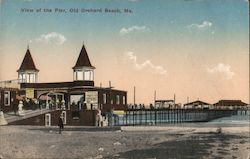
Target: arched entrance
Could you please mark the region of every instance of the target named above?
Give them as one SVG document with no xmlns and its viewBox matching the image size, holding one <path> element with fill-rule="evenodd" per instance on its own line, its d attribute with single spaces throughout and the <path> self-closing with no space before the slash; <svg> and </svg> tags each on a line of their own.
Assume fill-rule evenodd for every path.
<svg viewBox="0 0 250 159">
<path fill-rule="evenodd" d="M 39 100 L 43 101 L 43 105 L 45 105 L 45 108 L 48 109 L 65 109 L 65 97 L 64 93 L 59 92 L 55 92 L 51 91 L 50 92 L 44 93 L 39 96 Z"/>
</svg>

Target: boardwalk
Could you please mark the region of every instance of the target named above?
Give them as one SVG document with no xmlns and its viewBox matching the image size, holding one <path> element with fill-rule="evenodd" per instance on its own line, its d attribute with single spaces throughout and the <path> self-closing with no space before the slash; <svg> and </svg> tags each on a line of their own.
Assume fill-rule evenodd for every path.
<svg viewBox="0 0 250 159">
<path fill-rule="evenodd" d="M 213 110 L 191 109 L 157 109 L 153 110 L 149 109 L 136 109 L 138 110 L 132 109 L 134 110 L 130 109 L 124 112 L 126 113 L 123 115 L 109 114 L 108 118 L 110 127 L 111 126 L 133 125 L 157 125 L 169 123 L 174 123 L 195 122 L 207 122 L 218 118 L 232 116 L 230 115 L 235 115 L 239 114 L 238 110 Z M 245 115 L 249 114 L 249 109 L 248 111 L 244 111 L 240 112 L 240 114 L 245 114 Z"/>
</svg>

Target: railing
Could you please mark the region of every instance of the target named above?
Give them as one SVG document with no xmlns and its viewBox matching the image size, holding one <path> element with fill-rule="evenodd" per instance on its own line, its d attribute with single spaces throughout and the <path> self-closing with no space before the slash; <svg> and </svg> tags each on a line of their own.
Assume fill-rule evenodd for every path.
<svg viewBox="0 0 250 159">
<path fill-rule="evenodd" d="M 174 123 L 195 122 L 207 122 L 218 118 L 231 116 L 232 115 L 237 115 L 237 110 L 213 110 L 191 109 L 135 109 L 130 109 L 125 111 L 123 115 L 118 115 L 111 113 L 108 114 L 108 119 L 110 127 L 111 126 L 133 125 L 159 125 L 169 123 Z"/>
</svg>

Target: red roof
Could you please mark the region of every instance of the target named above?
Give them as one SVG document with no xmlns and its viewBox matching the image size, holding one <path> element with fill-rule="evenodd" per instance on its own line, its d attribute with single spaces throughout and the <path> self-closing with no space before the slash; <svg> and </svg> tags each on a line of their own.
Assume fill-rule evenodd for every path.
<svg viewBox="0 0 250 159">
<path fill-rule="evenodd" d="M 76 63 L 74 67 L 72 68 L 74 69 L 80 67 L 85 67 L 83 66 L 95 68 L 91 65 L 91 63 L 89 59 L 88 54 L 86 50 L 84 44 L 83 46 L 80 53 Z"/>
<path fill-rule="evenodd" d="M 20 72 L 18 71 L 32 70 L 39 71 L 36 67 L 35 65 L 29 49 L 29 47 L 26 52 L 25 56 L 20 67 L 17 71 Z"/>
<path fill-rule="evenodd" d="M 218 106 L 245 106 L 248 105 L 240 100 L 221 100 L 213 105 Z"/>
<path fill-rule="evenodd" d="M 188 103 L 184 104 L 184 106 L 189 105 L 209 105 L 211 104 L 198 100 Z"/>
</svg>

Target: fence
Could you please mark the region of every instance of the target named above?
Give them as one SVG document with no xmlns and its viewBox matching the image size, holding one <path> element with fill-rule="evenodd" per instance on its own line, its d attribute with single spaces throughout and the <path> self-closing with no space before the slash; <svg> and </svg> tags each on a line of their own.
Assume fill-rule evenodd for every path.
<svg viewBox="0 0 250 159">
<path fill-rule="evenodd" d="M 134 125 L 157 125 L 169 123 L 174 123 L 193 122 L 204 122 L 211 121 L 211 120 L 223 117 L 227 117 L 232 115 L 236 115 L 238 114 L 237 110 L 217 110 L 185 109 L 136 109 L 138 110 L 132 109 L 130 109 L 125 111 L 123 115 L 119 115 L 113 114 L 112 113 L 108 114 L 108 120 L 109 126 L 113 126 Z"/>
</svg>

